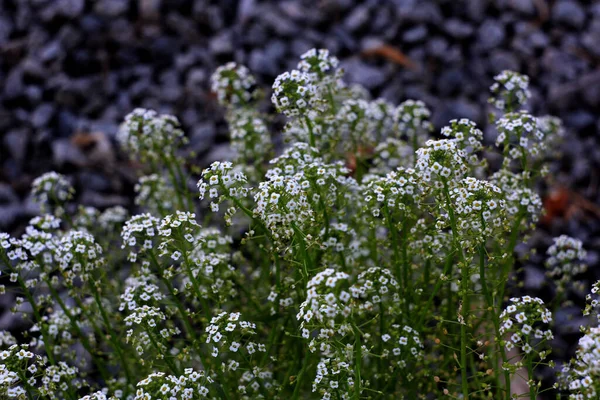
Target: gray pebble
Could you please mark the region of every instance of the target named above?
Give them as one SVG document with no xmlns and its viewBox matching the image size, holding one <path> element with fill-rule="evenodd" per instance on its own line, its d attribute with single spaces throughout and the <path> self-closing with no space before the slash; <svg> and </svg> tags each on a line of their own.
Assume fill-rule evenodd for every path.
<svg viewBox="0 0 600 400">
<path fill-rule="evenodd" d="M 586 16 L 585 17 L 585 12 L 579 4 L 578 2 L 570 0 L 559 0 L 552 8 L 552 19 L 556 22 L 560 23 L 576 28 L 580 28 L 584 24 Z"/>
<path fill-rule="evenodd" d="M 492 19 L 486 19 L 483 23 L 479 28 L 477 34 L 477 41 L 476 45 L 483 50 L 490 50 L 494 48 L 498 47 L 504 42 L 505 38 L 505 29 L 503 25 L 496 20 Z"/>
<path fill-rule="evenodd" d="M 452 18 L 446 21 L 445 21 L 443 26 L 445 31 L 452 37 L 458 39 L 464 39 L 472 35 L 474 30 L 471 25 L 460 20 L 456 18 Z"/>
</svg>

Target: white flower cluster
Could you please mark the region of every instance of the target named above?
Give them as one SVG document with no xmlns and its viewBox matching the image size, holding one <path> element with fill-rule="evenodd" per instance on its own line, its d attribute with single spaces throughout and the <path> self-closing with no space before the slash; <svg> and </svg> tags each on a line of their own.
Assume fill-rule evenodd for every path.
<svg viewBox="0 0 600 400">
<path fill-rule="evenodd" d="M 308 73 L 295 70 L 289 72 L 285 72 L 277 77 L 272 87 L 273 91 L 271 100 L 277 111 L 282 113 L 288 117 L 292 117 L 309 115 L 310 109 L 314 109 L 321 100 L 316 86 Z"/>
<path fill-rule="evenodd" d="M 344 400 L 348 400 L 353 392 L 355 383 L 354 380 L 354 373 L 352 359 L 352 346 L 347 351 L 344 358 L 340 357 L 325 357 L 321 359 L 317 366 L 316 374 L 313 381 L 312 392 L 317 392 L 322 400 L 329 400 L 333 398 L 338 398 Z"/>
<path fill-rule="evenodd" d="M 458 120 L 454 119 L 450 121 L 450 125 L 442 128 L 441 133 L 444 136 L 456 139 L 460 148 L 464 150 L 468 155 L 469 164 L 474 166 L 481 165 L 482 161 L 478 158 L 476 153 L 483 150 L 483 134 L 481 130 L 477 128 L 475 123 L 465 118 Z"/>
<path fill-rule="evenodd" d="M 60 211 L 66 202 L 72 199 L 74 194 L 74 189 L 64 175 L 53 172 L 48 172 L 36 178 L 32 183 L 32 194 L 34 201 L 40 205 L 43 211 L 47 211 L 46 207 L 51 207 L 47 210 L 49 211 L 56 209 Z"/>
<path fill-rule="evenodd" d="M 576 400 L 597 399 L 600 394 L 600 327 L 591 327 L 579 341 L 578 348 L 574 359 L 566 370 L 569 394 L 569 400 Z"/>
<path fill-rule="evenodd" d="M 409 243 L 409 247 L 413 253 L 426 260 L 441 261 L 447 256 L 447 252 L 451 249 L 451 245 L 452 237 L 450 233 L 437 229 L 434 224 L 430 223 L 424 218 L 419 218 L 410 229 L 411 234 L 414 239 Z"/>
<path fill-rule="evenodd" d="M 212 200 L 210 205 L 213 212 L 218 212 L 220 203 L 226 198 L 240 199 L 246 197 L 250 189 L 246 187 L 247 179 L 245 175 L 233 166 L 232 162 L 222 162 L 214 161 L 210 167 L 202 171 L 202 178 L 198 181 L 197 185 L 200 195 L 200 199 L 203 200 L 207 191 L 210 198 L 217 200 Z"/>
<path fill-rule="evenodd" d="M 161 115 L 152 110 L 137 108 L 125 117 L 125 121 L 121 126 L 117 135 L 117 139 L 121 146 L 127 151 L 130 156 L 145 159 L 158 160 L 172 154 L 177 144 L 181 142 L 184 136 L 179 126 L 179 122 L 175 116 L 165 114 Z"/>
<path fill-rule="evenodd" d="M 309 203 L 306 192 L 310 187 L 310 183 L 301 172 L 291 176 L 279 175 L 275 173 L 267 175 L 268 180 L 260 183 L 254 199 L 256 205 L 253 212 L 265 225 L 275 240 L 282 241 L 291 238 L 295 233 L 295 229 L 302 230 L 313 221 L 313 211 Z"/>
<path fill-rule="evenodd" d="M 377 338 L 383 342 L 383 351 L 381 355 L 384 359 L 388 359 L 391 363 L 393 368 L 403 369 L 407 370 L 404 377 L 410 382 L 413 378 L 412 373 L 407 369 L 414 367 L 414 361 L 423 356 L 423 351 L 424 345 L 421 340 L 417 331 L 409 326 L 397 324 L 391 324 L 384 334 Z"/>
<path fill-rule="evenodd" d="M 212 349 L 211 356 L 217 358 L 222 351 L 229 351 L 229 354 L 236 353 L 241 349 L 245 350 L 244 359 L 252 358 L 256 352 L 266 352 L 266 347 L 264 344 L 255 342 L 250 340 L 251 337 L 257 335 L 255 323 L 239 319 L 242 315 L 238 312 L 222 312 L 211 319 L 210 323 L 205 330 L 207 334 L 206 341 L 207 344 L 212 344 Z M 233 372 L 240 366 L 239 362 L 231 359 L 227 365 L 223 364 L 223 368 Z"/>
<path fill-rule="evenodd" d="M 186 368 L 183 375 L 178 376 L 170 375 L 160 372 L 155 372 L 151 374 L 146 378 L 137 383 L 137 388 L 134 400 L 191 400 L 201 398 L 208 398 L 210 393 L 208 387 L 213 381 L 211 377 L 206 375 L 204 371 L 196 371 L 191 368 Z"/>
<path fill-rule="evenodd" d="M 328 49 L 316 49 L 314 48 L 309 50 L 300 56 L 301 60 L 298 64 L 297 68 L 305 73 L 312 74 L 316 74 L 320 80 L 326 75 L 334 74 L 339 64 L 339 60 L 334 56 L 330 55 Z"/>
<path fill-rule="evenodd" d="M 350 293 L 353 299 L 358 299 L 356 310 L 360 313 L 369 313 L 380 312 L 380 305 L 385 302 L 389 304 L 390 300 L 394 304 L 400 304 L 401 300 L 399 294 L 399 285 L 395 277 L 389 269 L 377 267 L 370 267 L 358 275 L 356 283 L 350 287 Z M 388 310 L 391 315 L 397 314 L 397 310 Z"/>
<path fill-rule="evenodd" d="M 453 188 L 450 193 L 450 197 L 455 215 L 457 227 L 461 236 L 466 240 L 477 242 L 484 241 L 489 238 L 499 230 L 508 229 L 506 217 L 506 204 L 504 199 L 504 195 L 501 189 L 489 182 L 477 179 L 472 177 L 468 177 L 460 181 L 457 187 Z M 446 223 L 448 223 L 447 218 L 441 218 Z"/>
<path fill-rule="evenodd" d="M 376 218 L 381 217 L 385 219 L 390 218 L 397 223 L 400 218 L 405 218 L 415 215 L 421 193 L 419 189 L 419 177 L 414 169 L 410 168 L 406 169 L 400 168 L 395 171 L 390 172 L 382 177 L 378 177 L 370 181 L 367 186 L 365 192 L 365 206 L 369 214 Z"/>
<path fill-rule="evenodd" d="M 132 311 L 143 305 L 150 306 L 164 299 L 165 297 L 160 287 L 158 286 L 156 277 L 150 274 L 146 266 L 142 272 L 142 273 L 128 277 L 125 282 L 125 292 L 119 296 L 121 301 L 119 307 L 119 311 L 127 310 Z M 147 265 L 147 261 L 143 262 Z"/>
<path fill-rule="evenodd" d="M 152 174 L 145 176 L 141 176 L 138 180 L 134 187 L 134 191 L 136 194 L 134 201 L 136 205 L 144 207 L 154 214 L 162 214 L 173 209 L 173 200 L 175 196 L 173 189 L 161 175 L 157 174 Z"/>
<path fill-rule="evenodd" d="M 562 235 L 553 239 L 554 243 L 549 247 L 546 253 L 548 257 L 546 260 L 546 266 L 551 277 L 563 280 L 568 283 L 575 275 L 585 272 L 587 268 L 585 262 L 587 254 L 582 244 L 581 240 L 564 235 Z"/>
<path fill-rule="evenodd" d="M 460 179 L 466 174 L 468 170 L 466 158 L 466 152 L 459 147 L 456 139 L 443 139 L 439 140 L 428 140 L 425 145 L 417 150 L 417 157 L 416 168 L 425 182 L 429 182 L 433 179 L 435 180 L 434 185 L 439 188 L 443 187 L 445 182 L 450 187 L 455 186 L 455 181 Z"/>
<path fill-rule="evenodd" d="M 126 221 L 121 233 L 122 240 L 122 244 L 121 248 L 124 249 L 127 247 L 134 247 L 128 256 L 128 260 L 132 262 L 136 261 L 137 257 L 136 246 L 138 252 L 142 253 L 148 250 L 153 249 L 154 245 L 154 239 L 157 234 L 157 228 L 160 220 L 148 213 L 133 216 L 128 220 Z"/>
<path fill-rule="evenodd" d="M 86 232 L 70 230 L 66 235 L 62 237 L 59 243 L 54 250 L 54 257 L 67 283 L 71 283 L 74 278 L 78 277 L 84 281 L 89 280 L 92 272 L 104 266 L 105 261 L 102 255 L 103 249 L 95 240 L 94 236 Z"/>
<path fill-rule="evenodd" d="M 216 93 L 219 103 L 223 106 L 235 106 L 247 104 L 254 98 L 255 94 L 252 88 L 255 84 L 255 79 L 250 73 L 247 67 L 233 62 L 230 62 L 216 69 L 211 78 L 211 90 Z"/>
<path fill-rule="evenodd" d="M 525 166 L 528 159 L 538 159 L 546 148 L 543 131 L 537 128 L 537 119 L 526 112 L 522 111 L 523 112 L 507 113 L 495 123 L 498 133 L 496 141 L 496 146 L 504 148 L 505 156 L 503 162 L 506 167 L 514 160 L 520 160 L 522 166 Z"/>
<path fill-rule="evenodd" d="M 268 128 L 263 118 L 253 110 L 241 109 L 229 114 L 231 145 L 237 156 L 236 162 L 245 164 L 260 163 L 266 159 L 270 154 L 270 150 L 273 146 Z"/>
<path fill-rule="evenodd" d="M 524 296 L 520 298 L 511 298 L 509 304 L 499 316 L 501 324 L 500 329 L 500 334 L 512 334 L 505 344 L 506 351 L 510 351 L 516 346 L 520 347 L 522 352 L 527 355 L 532 354 L 539 353 L 538 348 L 542 341 L 548 341 L 553 339 L 553 334 L 549 327 L 552 317 L 552 313 L 544 306 L 544 302 L 540 298 L 528 296 Z"/>
<path fill-rule="evenodd" d="M 506 70 L 494 77 L 495 82 L 490 88 L 492 96 L 488 101 L 500 110 L 504 110 L 511 112 L 516 110 L 527 102 L 531 95 L 528 89 L 529 83 L 529 78 L 525 75 L 520 74 L 512 71 Z"/>
<path fill-rule="evenodd" d="M 106 209 L 102 212 L 98 218 L 98 222 L 101 228 L 107 231 L 117 231 L 120 227 L 127 219 L 129 212 L 124 207 L 120 206 L 114 206 Z"/>
<path fill-rule="evenodd" d="M 383 100 L 369 101 L 361 99 L 353 99 L 351 98 L 344 101 L 341 106 L 336 115 L 336 124 L 339 130 L 339 134 L 344 143 L 347 150 L 356 151 L 360 145 L 373 145 L 391 134 L 393 127 L 393 106 Z"/>
<path fill-rule="evenodd" d="M 194 213 L 181 211 L 177 210 L 175 215 L 168 215 L 163 218 L 158 226 L 158 233 L 162 241 L 158 244 L 159 256 L 163 256 L 167 255 L 175 262 L 181 258 L 183 252 L 188 252 L 192 250 L 197 242 L 196 234 L 201 226 L 195 220 L 196 216 Z"/>
<path fill-rule="evenodd" d="M 533 221 L 537 221 L 541 213 L 543 204 L 540 196 L 533 190 L 527 187 L 522 175 L 515 174 L 506 169 L 502 169 L 492 175 L 490 179 L 492 183 L 500 187 L 505 194 L 506 206 L 506 211 L 511 217 L 515 217 L 521 214 L 526 216 L 525 220 L 529 219 Z"/>
<path fill-rule="evenodd" d="M 414 164 L 414 159 L 415 155 L 413 147 L 409 145 L 405 141 L 393 138 L 387 138 L 378 144 L 373 151 L 373 160 L 374 168 L 370 171 L 382 174 L 387 173 L 401 167 L 406 168 L 412 167 Z"/>
<path fill-rule="evenodd" d="M 419 100 L 407 100 L 398 105 L 394 112 L 393 118 L 396 130 L 397 138 L 403 138 L 413 147 L 413 151 L 422 146 L 429 137 L 430 132 L 433 130 L 433 125 L 429 120 L 431 114 L 430 110 L 426 107 L 425 103 Z"/>
<path fill-rule="evenodd" d="M 586 301 L 587 303 L 585 308 L 583 314 L 587 316 L 594 312 L 596 315 L 598 323 L 600 324 L 600 310 L 597 309 L 600 307 L 600 297 L 599 299 L 600 291 L 600 281 L 596 281 L 592 286 L 591 293 L 586 295 Z"/>
<path fill-rule="evenodd" d="M 295 316 L 301 322 L 302 336 L 306 339 L 310 338 L 309 330 L 304 327 L 325 328 L 332 329 L 336 327 L 336 322 L 340 322 L 349 317 L 352 311 L 350 302 L 351 296 L 348 288 L 350 276 L 346 273 L 334 270 L 333 268 L 328 268 L 318 273 L 307 282 L 307 296 L 305 301 L 300 306 L 299 313 Z M 321 350 L 325 355 L 330 354 L 329 349 L 322 348 Z M 342 330 L 350 330 L 349 326 L 345 326 Z M 340 321 L 338 316 L 342 317 Z"/>
<path fill-rule="evenodd" d="M 54 216 L 50 214 L 45 214 L 41 216 L 37 216 L 33 218 L 29 221 L 29 225 L 39 230 L 46 231 L 54 231 L 60 228 L 61 219 Z"/>
</svg>

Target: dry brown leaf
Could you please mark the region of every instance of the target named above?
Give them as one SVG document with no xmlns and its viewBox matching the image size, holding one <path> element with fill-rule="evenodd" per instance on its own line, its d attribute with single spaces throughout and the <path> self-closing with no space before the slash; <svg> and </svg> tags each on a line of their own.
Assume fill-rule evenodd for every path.
<svg viewBox="0 0 600 400">
<path fill-rule="evenodd" d="M 380 45 L 382 46 L 375 47 L 365 50 L 360 54 L 365 57 L 377 56 L 385 58 L 390 61 L 408 68 L 412 69 L 416 69 L 416 64 L 407 56 L 398 49 L 392 46 L 388 45 Z"/>
</svg>

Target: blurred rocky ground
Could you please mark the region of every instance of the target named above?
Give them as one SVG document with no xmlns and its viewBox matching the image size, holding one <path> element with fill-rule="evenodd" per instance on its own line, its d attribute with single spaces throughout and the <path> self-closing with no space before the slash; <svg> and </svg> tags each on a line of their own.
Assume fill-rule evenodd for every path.
<svg viewBox="0 0 600 400">
<path fill-rule="evenodd" d="M 597 278 L 600 220 L 599 210 L 600 116 L 600 1 L 583 0 L 373 0 L 369 1 L 331 0 L 271 1 L 249 0 L 0 0 L 0 230 L 14 231 L 38 211 L 27 196 L 31 181 L 42 172 L 56 170 L 69 176 L 77 190 L 79 203 L 102 208 L 118 204 L 131 206 L 134 175 L 126 159 L 115 150 L 114 137 L 120 120 L 135 107 L 151 108 L 178 116 L 201 165 L 227 153 L 227 128 L 214 96 L 209 92 L 209 78 L 215 67 L 232 60 L 247 65 L 267 90 L 277 74 L 294 66 L 300 54 L 313 47 L 327 48 L 341 60 L 349 82 L 362 84 L 375 95 L 397 103 L 409 98 L 424 100 L 432 110 L 436 129 L 452 118 L 467 117 L 486 127 L 488 89 L 496 72 L 509 68 L 531 76 L 531 111 L 537 115 L 550 113 L 563 119 L 567 132 L 562 158 L 554 163 L 547 196 L 551 199 L 551 219 L 534 234 L 530 245 L 540 253 L 527 261 L 522 280 L 527 290 L 542 289 L 542 255 L 554 236 L 563 233 L 581 238 L 589 251 L 591 270 L 589 279 Z M 559 329 L 574 329 L 577 323 L 563 315 Z"/>
</svg>

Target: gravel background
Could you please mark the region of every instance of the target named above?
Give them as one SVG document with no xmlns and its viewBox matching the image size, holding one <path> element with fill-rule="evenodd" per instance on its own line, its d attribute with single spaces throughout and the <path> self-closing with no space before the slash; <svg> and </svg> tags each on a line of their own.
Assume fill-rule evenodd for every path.
<svg viewBox="0 0 600 400">
<path fill-rule="evenodd" d="M 53 169 L 68 175 L 76 186 L 79 203 L 102 208 L 116 204 L 131 205 L 133 170 L 114 149 L 114 134 L 124 115 L 139 106 L 178 115 L 201 164 L 227 154 L 226 127 L 213 95 L 208 91 L 210 74 L 218 66 L 230 60 L 246 64 L 264 86 L 269 88 L 276 75 L 295 65 L 300 54 L 313 47 L 325 47 L 340 58 L 349 82 L 361 83 L 376 95 L 397 103 L 409 98 L 424 100 L 433 111 L 433 122 L 438 129 L 451 118 L 467 117 L 485 127 L 488 91 L 493 75 L 506 68 L 530 75 L 532 83 L 531 111 L 539 115 L 549 113 L 563 118 L 568 134 L 562 159 L 555 163 L 548 193 L 564 199 L 555 218 L 533 234 L 531 245 L 543 254 L 554 236 L 563 233 L 580 238 L 589 251 L 590 279 L 597 278 L 600 243 L 599 181 L 600 81 L 600 1 L 548 0 L 386 0 L 374 1 L 330 0 L 279 1 L 233 0 L 208 1 L 202 0 L 0 0 L 0 230 L 14 231 L 38 211 L 27 197 L 30 183 L 38 174 Z M 541 255 L 528 260 L 522 278 L 527 291 L 539 290 L 545 298 L 553 294 L 541 285 Z M 390 58 L 390 48 L 403 52 L 413 63 L 411 68 Z M 568 321 L 567 313 L 558 316 L 560 331 L 576 328 L 579 320 Z M 578 337 L 564 332 L 557 341 L 558 348 Z"/>
</svg>

